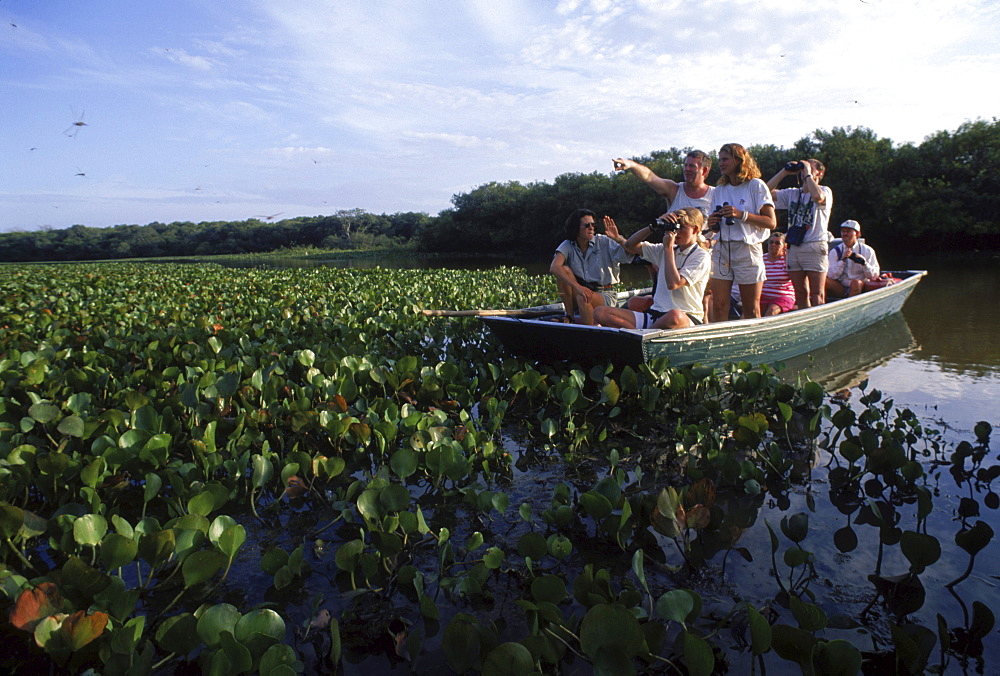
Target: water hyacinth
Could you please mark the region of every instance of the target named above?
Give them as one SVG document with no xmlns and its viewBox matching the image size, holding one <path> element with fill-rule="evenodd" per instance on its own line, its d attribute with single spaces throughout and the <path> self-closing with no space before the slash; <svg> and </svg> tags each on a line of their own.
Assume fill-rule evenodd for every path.
<svg viewBox="0 0 1000 676">
<path fill-rule="evenodd" d="M 976 601 L 968 614 L 940 610 L 946 589 L 976 597 L 984 558 L 995 550 L 995 480 L 1000 474 L 986 422 L 958 444 L 863 385 L 857 409 L 829 398 L 817 384 L 741 363 L 718 369 L 534 363 L 506 356 L 473 318 L 425 318 L 424 308 L 522 307 L 552 300 L 554 283 L 510 267 L 486 271 L 221 268 L 215 265 L 113 264 L 8 267 L 0 285 L 0 587 L 7 604 L 5 667 L 152 673 L 196 662 L 206 671 L 266 673 L 320 671 L 349 660 L 380 672 L 407 661 L 418 671 L 447 665 L 456 671 L 555 670 L 585 663 L 619 674 L 680 664 L 690 673 L 797 663 L 803 670 L 857 672 L 862 660 L 887 660 L 914 672 L 976 660 L 996 624 L 989 605 Z M 817 581 L 838 575 L 836 557 L 857 557 L 851 580 L 859 600 L 845 602 Z M 936 515 L 934 487 L 946 479 L 963 490 L 955 524 Z M 712 576 L 727 582 L 733 595 L 703 582 Z M 877 647 L 851 633 L 858 627 L 877 637 Z"/>
</svg>

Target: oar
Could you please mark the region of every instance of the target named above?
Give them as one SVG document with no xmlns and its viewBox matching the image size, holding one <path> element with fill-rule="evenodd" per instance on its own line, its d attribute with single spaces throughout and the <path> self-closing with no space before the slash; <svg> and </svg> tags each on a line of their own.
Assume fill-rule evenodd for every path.
<svg viewBox="0 0 1000 676">
<path fill-rule="evenodd" d="M 433 310 L 423 309 L 420 313 L 425 316 L 446 316 L 451 317 L 474 316 L 501 316 L 524 317 L 533 317 L 557 314 L 559 310 L 547 309 L 504 309 L 492 310 L 488 309 L 466 310 Z"/>
</svg>

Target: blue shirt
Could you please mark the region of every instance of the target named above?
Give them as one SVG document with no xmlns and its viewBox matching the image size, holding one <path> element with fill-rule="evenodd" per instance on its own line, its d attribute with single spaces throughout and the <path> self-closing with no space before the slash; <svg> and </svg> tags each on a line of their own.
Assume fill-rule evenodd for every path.
<svg viewBox="0 0 1000 676">
<path fill-rule="evenodd" d="M 606 286 L 619 283 L 620 263 L 631 261 L 632 256 L 625 251 L 622 246 L 605 235 L 596 234 L 590 243 L 586 252 L 582 252 L 576 240 L 564 240 L 557 248 L 556 252 L 564 255 L 567 265 L 576 276 L 584 281 L 601 286 Z"/>
</svg>

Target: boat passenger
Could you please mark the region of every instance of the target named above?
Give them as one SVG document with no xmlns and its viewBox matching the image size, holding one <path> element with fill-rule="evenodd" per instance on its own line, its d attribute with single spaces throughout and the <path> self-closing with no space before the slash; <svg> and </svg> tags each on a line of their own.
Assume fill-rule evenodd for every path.
<svg viewBox="0 0 1000 676">
<path fill-rule="evenodd" d="M 762 316 L 771 316 L 791 311 L 796 308 L 796 293 L 789 272 L 786 267 L 786 254 L 788 249 L 784 233 L 773 232 L 768 241 L 768 250 L 764 257 L 766 276 L 761 292 L 761 298 Z"/>
<path fill-rule="evenodd" d="M 691 150 L 685 158 L 683 169 L 684 181 L 678 182 L 658 176 L 646 166 L 629 159 L 617 158 L 613 160 L 614 169 L 629 171 L 667 200 L 667 212 L 672 212 L 687 206 L 699 207 L 706 219 L 712 208 L 711 197 L 713 188 L 704 182 L 712 166 L 711 156 L 700 150 Z"/>
<path fill-rule="evenodd" d="M 622 246 L 626 240 L 619 233 L 613 220 L 604 216 L 605 234 L 596 234 L 594 212 L 587 209 L 576 209 L 567 219 L 565 225 L 565 239 L 556 250 L 549 271 L 556 277 L 559 294 L 563 302 L 565 314 L 563 322 L 594 325 L 594 308 L 601 306 L 618 304 L 615 289 L 620 280 L 620 263 L 631 261 L 631 257 Z M 579 318 L 574 317 L 578 311 Z"/>
<path fill-rule="evenodd" d="M 823 304 L 825 300 L 825 285 L 828 267 L 828 254 L 829 240 L 833 238 L 829 230 L 829 219 L 833 204 L 833 194 L 831 188 L 819 184 L 825 174 L 825 166 L 817 159 L 791 161 L 767 182 L 777 210 L 788 209 L 788 234 L 785 242 L 787 249 L 786 265 L 795 291 L 795 304 L 800 308 Z M 792 175 L 797 175 L 800 186 L 781 189 L 776 189 L 783 179 Z"/>
<path fill-rule="evenodd" d="M 699 208 L 689 206 L 663 215 L 661 219 L 677 226 L 665 228 L 660 244 L 644 241 L 652 232 L 652 226 L 641 227 L 624 244 L 625 251 L 638 253 L 645 259 L 659 266 L 657 283 L 652 306 L 646 312 L 633 312 L 626 308 L 598 307 L 595 311 L 595 319 L 600 325 L 621 328 L 651 328 L 662 329 L 679 328 L 704 323 L 702 303 L 704 289 L 711 267 L 711 260 L 701 233 L 705 218 Z"/>
<path fill-rule="evenodd" d="M 729 317 L 731 291 L 734 284 L 739 285 L 743 306 L 742 316 L 746 318 L 761 317 L 760 300 L 761 288 L 766 276 L 761 245 L 776 226 L 774 207 L 769 188 L 760 178 L 760 170 L 749 152 L 742 145 L 731 143 L 721 147 L 718 157 L 721 179 L 712 192 L 713 211 L 709 218 L 709 226 L 719 232 L 718 241 L 712 249 L 712 269 L 708 287 L 712 292 L 710 321 L 723 321 Z"/>
<path fill-rule="evenodd" d="M 866 290 L 866 283 L 877 282 L 880 277 L 880 267 L 874 249 L 860 240 L 861 225 L 855 220 L 848 220 L 841 224 L 841 242 L 833 247 L 829 253 L 829 268 L 826 286 L 827 296 L 840 298 L 858 295 Z"/>
</svg>

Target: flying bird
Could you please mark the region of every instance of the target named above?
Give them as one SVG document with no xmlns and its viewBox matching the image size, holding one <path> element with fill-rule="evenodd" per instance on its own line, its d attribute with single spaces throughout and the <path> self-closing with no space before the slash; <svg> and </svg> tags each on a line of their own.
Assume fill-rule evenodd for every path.
<svg viewBox="0 0 1000 676">
<path fill-rule="evenodd" d="M 254 216 L 254 218 L 267 220 L 270 221 L 274 219 L 276 217 L 282 214 L 283 214 L 283 212 L 280 212 L 267 216 L 262 215 Z"/>
<path fill-rule="evenodd" d="M 81 127 L 85 126 L 89 126 L 83 120 L 85 111 L 79 115 L 79 119 L 71 124 L 63 133 L 68 136 L 75 139 L 78 132 Z"/>
</svg>

